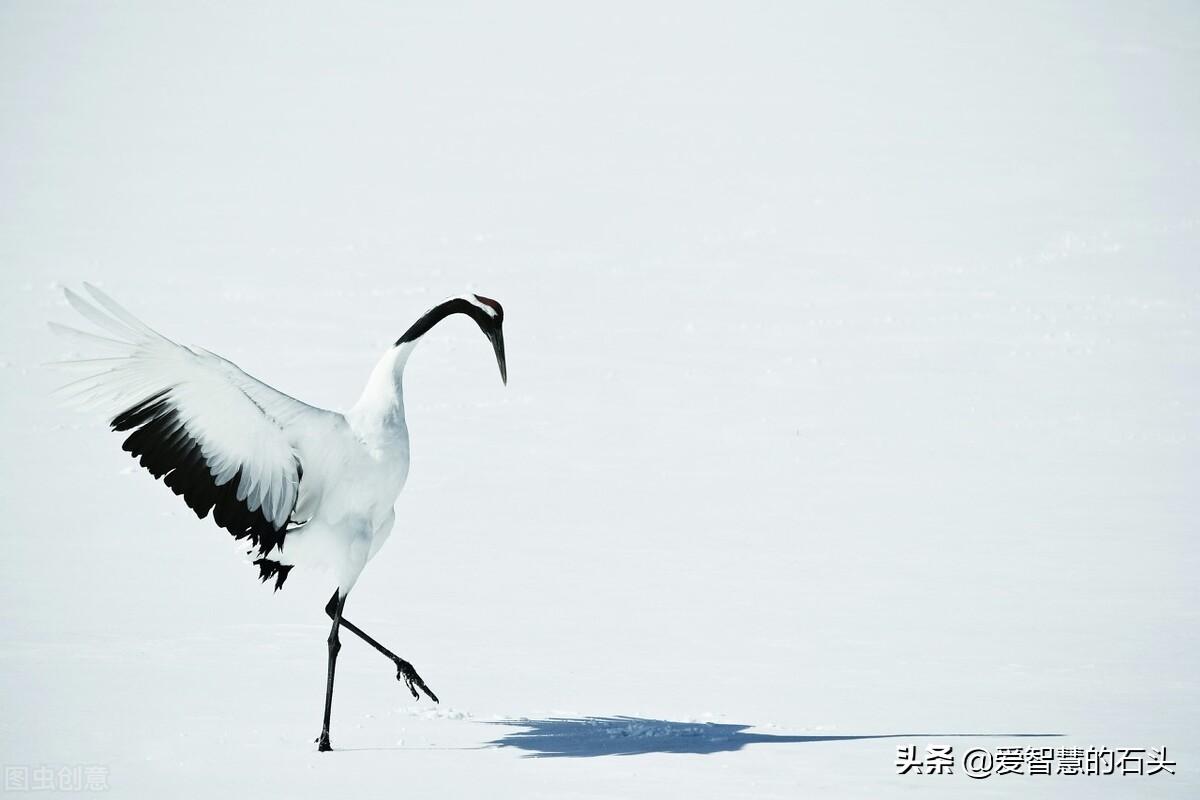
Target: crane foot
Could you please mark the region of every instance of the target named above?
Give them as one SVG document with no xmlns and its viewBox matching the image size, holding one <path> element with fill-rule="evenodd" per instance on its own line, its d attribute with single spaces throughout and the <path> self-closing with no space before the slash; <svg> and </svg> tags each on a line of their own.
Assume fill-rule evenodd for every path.
<svg viewBox="0 0 1200 800">
<path fill-rule="evenodd" d="M 420 696 L 417 690 L 419 689 L 435 703 L 439 703 L 439 699 L 428 687 L 410 663 L 398 657 L 395 662 L 398 669 L 397 680 L 403 680 L 415 699 L 419 700 Z"/>
</svg>

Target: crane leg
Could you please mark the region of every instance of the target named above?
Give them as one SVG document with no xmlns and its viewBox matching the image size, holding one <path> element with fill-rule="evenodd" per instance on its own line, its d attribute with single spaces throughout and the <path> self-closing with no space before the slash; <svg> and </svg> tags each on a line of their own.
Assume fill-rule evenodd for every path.
<svg viewBox="0 0 1200 800">
<path fill-rule="evenodd" d="M 437 696 L 430 690 L 411 664 L 393 653 L 359 628 L 341 616 L 341 610 L 344 604 L 344 597 L 340 603 L 336 591 L 324 610 L 331 618 L 340 619 L 340 625 L 353 633 L 393 662 L 397 668 L 397 679 L 404 681 L 414 698 L 419 700 L 418 688 L 435 703 L 439 702 Z"/>
<path fill-rule="evenodd" d="M 336 590 L 326 608 L 333 621 L 328 640 L 328 657 L 327 682 L 322 730 L 318 740 L 318 751 L 325 752 L 331 750 L 329 734 L 333 688 L 337 654 L 340 649 L 339 630 L 341 622 L 341 612 L 345 602 L 345 597 L 340 595 L 339 590 Z"/>
</svg>

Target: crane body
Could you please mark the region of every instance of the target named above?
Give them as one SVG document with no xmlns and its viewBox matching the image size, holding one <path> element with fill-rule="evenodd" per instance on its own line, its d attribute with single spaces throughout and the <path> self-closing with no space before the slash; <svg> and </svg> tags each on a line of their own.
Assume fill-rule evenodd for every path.
<svg viewBox="0 0 1200 800">
<path fill-rule="evenodd" d="M 319 750 L 330 750 L 330 716 L 340 628 L 346 628 L 390 659 L 415 698 L 437 699 L 412 666 L 342 616 L 346 599 L 369 560 L 377 553 L 393 530 L 395 504 L 408 476 L 410 453 L 403 399 L 403 371 L 418 342 L 443 318 L 460 312 L 473 318 L 492 344 L 503 381 L 507 379 L 500 303 L 479 295 L 466 295 L 441 302 L 419 318 L 379 359 L 355 405 L 344 414 L 305 404 L 246 374 L 232 362 L 203 349 L 179 345 L 144 324 L 96 287 L 84 284 L 89 300 L 67 288 L 66 299 L 81 315 L 106 332 L 103 336 L 50 322 L 51 328 L 90 348 L 104 348 L 111 354 L 60 363 L 87 373 L 61 390 L 65 398 L 106 411 L 112 428 L 127 435 L 122 446 L 185 501 L 200 518 L 207 517 L 253 547 L 260 578 L 280 590 L 294 566 L 325 568 L 337 584 L 325 611 L 333 619 L 328 644 L 327 687 Z"/>
</svg>

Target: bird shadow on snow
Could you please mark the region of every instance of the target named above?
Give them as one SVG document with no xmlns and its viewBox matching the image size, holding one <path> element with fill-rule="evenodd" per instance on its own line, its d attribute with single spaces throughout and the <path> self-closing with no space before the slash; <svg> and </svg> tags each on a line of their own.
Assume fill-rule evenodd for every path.
<svg viewBox="0 0 1200 800">
<path fill-rule="evenodd" d="M 749 744 L 796 744 L 893 738 L 932 739 L 975 737 L 1011 738 L 1054 737 L 1063 735 L 1055 733 L 1011 733 L 983 734 L 923 733 L 844 735 L 790 735 L 746 732 L 750 725 L 718 723 L 695 723 L 617 716 L 612 717 L 557 718 L 508 720 L 488 723 L 523 728 L 491 742 L 490 746 L 525 750 L 524 757 L 589 757 L 670 753 L 707 754 L 738 751 Z"/>
</svg>

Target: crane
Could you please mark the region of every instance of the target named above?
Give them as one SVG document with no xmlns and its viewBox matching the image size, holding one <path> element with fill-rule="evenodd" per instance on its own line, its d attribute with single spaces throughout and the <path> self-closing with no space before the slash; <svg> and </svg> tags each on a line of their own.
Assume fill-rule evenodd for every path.
<svg viewBox="0 0 1200 800">
<path fill-rule="evenodd" d="M 59 390 L 62 400 L 106 412 L 112 429 L 125 435 L 122 448 L 177 495 L 202 519 L 208 516 L 237 539 L 248 540 L 260 580 L 281 588 L 294 566 L 325 568 L 337 583 L 324 611 L 333 620 L 328 638 L 327 681 L 318 751 L 330 751 L 330 720 L 340 630 L 345 628 L 391 660 L 413 697 L 439 700 L 412 666 L 344 617 L 346 599 L 365 566 L 388 538 L 395 520 L 394 505 L 407 479 L 410 455 L 403 399 L 403 372 L 413 349 L 434 326 L 450 315 L 465 314 L 475 321 L 493 347 L 503 383 L 507 384 L 502 305 L 492 299 L 471 293 L 448 299 L 427 310 L 385 352 L 372 371 L 356 404 L 343 414 L 303 403 L 252 377 L 231 362 L 204 349 L 177 344 L 140 321 L 97 287 L 84 283 L 87 298 L 67 287 L 64 291 L 68 303 L 104 335 L 50 322 L 50 328 L 94 352 L 104 349 L 107 355 L 57 362 L 86 373 Z"/>
</svg>

